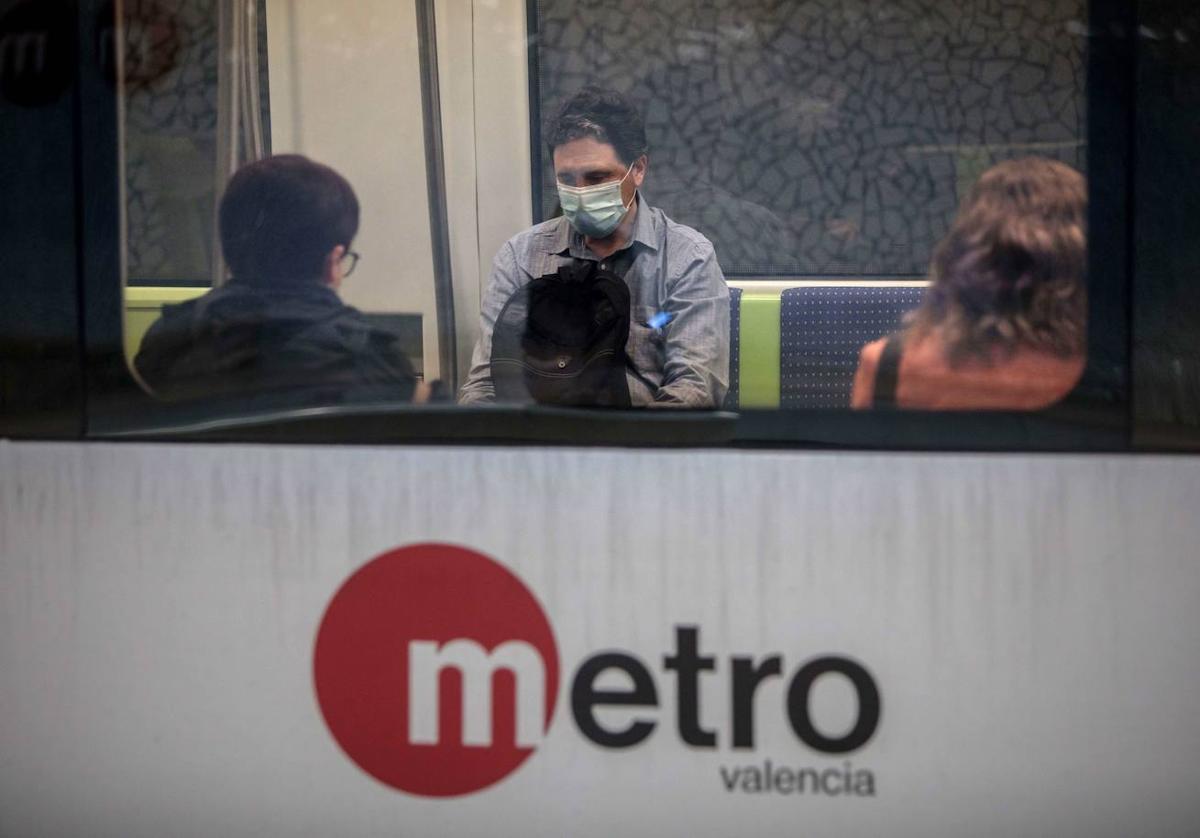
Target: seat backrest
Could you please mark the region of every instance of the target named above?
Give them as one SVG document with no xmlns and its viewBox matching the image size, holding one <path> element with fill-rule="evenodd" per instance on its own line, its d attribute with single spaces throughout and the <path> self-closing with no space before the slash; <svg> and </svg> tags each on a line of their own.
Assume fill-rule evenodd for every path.
<svg viewBox="0 0 1200 838">
<path fill-rule="evenodd" d="M 740 364 L 740 305 L 742 289 L 731 287 L 729 291 L 730 295 L 730 311 L 729 376 L 729 383 L 724 405 L 725 409 L 736 410 L 739 404 Z"/>
<path fill-rule="evenodd" d="M 850 405 L 852 386 L 862 346 L 900 328 L 904 314 L 919 305 L 925 285 L 915 283 L 903 285 L 817 285 L 787 289 L 782 293 L 780 316 L 780 406 L 784 408 L 844 408 Z"/>
</svg>

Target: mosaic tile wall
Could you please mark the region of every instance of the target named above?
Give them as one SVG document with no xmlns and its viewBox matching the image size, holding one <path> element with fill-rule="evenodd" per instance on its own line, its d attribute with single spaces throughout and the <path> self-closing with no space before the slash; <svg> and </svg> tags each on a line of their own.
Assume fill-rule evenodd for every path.
<svg viewBox="0 0 1200 838">
<path fill-rule="evenodd" d="M 138 46 L 130 47 L 148 63 L 153 71 L 127 85 L 125 161 L 126 168 L 129 282 L 135 284 L 209 283 L 213 259 L 218 79 L 217 52 L 218 24 L 216 0 L 134 0 L 126 5 L 127 18 L 135 20 L 129 36 Z M 269 138 L 269 103 L 266 70 L 265 27 L 260 32 L 259 47 L 262 76 L 264 130 Z M 260 0 L 260 20 L 265 20 L 265 3 Z"/>
<path fill-rule="evenodd" d="M 992 161 L 1037 153 L 1084 168 L 1086 0 L 542 0 L 537 0 L 540 109 L 545 118 L 564 97 L 591 82 L 630 94 L 645 113 L 652 163 L 644 194 L 673 218 L 699 229 L 713 241 L 722 265 L 729 275 L 923 275 L 936 240 L 944 233 L 965 190 Z M 542 212 L 548 218 L 557 209 L 548 157 L 543 151 Z"/>
</svg>

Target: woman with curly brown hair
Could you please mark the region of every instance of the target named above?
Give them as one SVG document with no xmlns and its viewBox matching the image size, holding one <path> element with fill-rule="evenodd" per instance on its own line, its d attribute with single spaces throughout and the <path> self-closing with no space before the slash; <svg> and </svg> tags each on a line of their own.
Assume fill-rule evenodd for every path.
<svg viewBox="0 0 1200 838">
<path fill-rule="evenodd" d="M 900 332 L 866 345 L 862 350 L 851 402 L 855 408 L 890 407 L 925 409 L 1039 409 L 1057 402 L 1070 391 L 1082 374 L 1086 352 L 1086 184 L 1081 174 L 1063 164 L 1040 157 L 1001 162 L 982 174 L 946 236 L 934 252 L 926 295 Z"/>
</svg>

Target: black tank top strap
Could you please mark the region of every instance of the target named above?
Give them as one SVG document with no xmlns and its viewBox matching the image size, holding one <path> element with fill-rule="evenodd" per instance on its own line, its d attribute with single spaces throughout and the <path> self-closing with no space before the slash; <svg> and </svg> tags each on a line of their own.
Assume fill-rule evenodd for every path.
<svg viewBox="0 0 1200 838">
<path fill-rule="evenodd" d="M 872 406 L 876 409 L 894 409 L 896 405 L 896 396 L 900 363 L 903 351 L 903 340 L 899 334 L 890 334 L 886 340 L 876 370 L 873 392 Z"/>
</svg>

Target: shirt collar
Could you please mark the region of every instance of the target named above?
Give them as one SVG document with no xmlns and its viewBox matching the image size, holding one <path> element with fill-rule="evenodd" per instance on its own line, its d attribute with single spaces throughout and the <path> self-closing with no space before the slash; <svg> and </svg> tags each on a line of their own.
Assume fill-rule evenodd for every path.
<svg viewBox="0 0 1200 838">
<path fill-rule="evenodd" d="M 636 217 L 631 241 L 639 243 L 652 250 L 658 251 L 658 226 L 660 222 L 659 214 L 642 199 L 641 200 L 640 191 L 634 194 L 638 204 L 638 212 Z"/>
<path fill-rule="evenodd" d="M 658 251 L 658 240 L 657 229 L 660 222 L 655 211 L 641 198 L 640 189 L 635 195 L 638 207 L 631 238 L 622 250 L 638 243 L 654 251 Z M 584 249 L 583 236 L 571 226 L 565 217 L 560 216 L 557 220 L 557 224 L 550 230 L 545 240 L 546 252 L 556 255 L 563 255 L 574 251 L 582 253 Z"/>
</svg>

